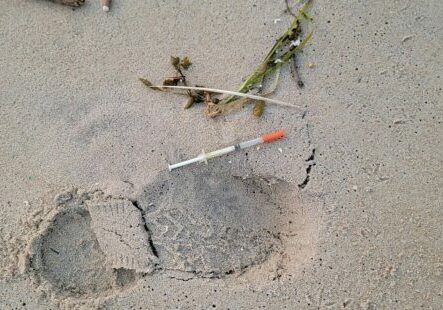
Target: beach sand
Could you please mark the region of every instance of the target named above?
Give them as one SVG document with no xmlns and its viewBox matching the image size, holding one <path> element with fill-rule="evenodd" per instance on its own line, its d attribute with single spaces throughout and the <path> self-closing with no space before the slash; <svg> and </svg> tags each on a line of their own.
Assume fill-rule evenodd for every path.
<svg viewBox="0 0 443 310">
<path fill-rule="evenodd" d="M 144 76 L 156 82 L 175 73 L 169 62 L 170 55 L 189 56 L 193 64 L 187 73 L 190 83 L 234 91 L 293 19 L 285 12 L 285 1 L 248 0 L 244 1 L 113 1 L 109 12 L 103 12 L 99 1 L 88 1 L 76 10 L 46 1 L 21 0 L 0 2 L 0 209 L 0 309 L 291 309 L 440 309 L 443 304 L 443 162 L 442 90 L 443 60 L 443 1 L 313 1 L 310 13 L 314 18 L 312 39 L 298 57 L 299 72 L 305 86 L 299 89 L 284 65 L 279 86 L 272 98 L 303 106 L 302 110 L 268 104 L 262 118 L 252 117 L 250 107 L 213 119 L 207 118 L 200 105 L 184 111 L 185 97 L 149 90 L 137 79 Z M 243 141 L 280 128 L 287 130 L 285 139 L 211 160 L 208 166 L 198 165 L 168 172 L 168 164 L 196 156 L 203 149 L 209 151 Z"/>
</svg>

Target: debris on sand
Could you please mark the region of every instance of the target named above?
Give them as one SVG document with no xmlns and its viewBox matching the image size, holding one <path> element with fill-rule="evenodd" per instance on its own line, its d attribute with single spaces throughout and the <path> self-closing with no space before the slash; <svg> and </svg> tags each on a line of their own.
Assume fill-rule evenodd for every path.
<svg viewBox="0 0 443 310">
<path fill-rule="evenodd" d="M 288 62 L 292 62 L 292 73 L 300 89 L 304 85 L 299 76 L 297 70 L 295 55 L 300 52 L 312 36 L 312 32 L 302 37 L 301 21 L 309 22 L 313 20 L 306 12 L 310 2 L 309 0 L 295 13 L 293 14 L 294 18 L 287 30 L 280 36 L 264 58 L 256 67 L 235 92 L 231 91 L 195 86 L 189 86 L 185 75 L 183 74 L 183 70 L 187 70 L 192 64 L 188 57 L 181 58 L 176 56 L 171 57 L 171 63 L 177 72 L 176 76 L 164 79 L 162 85 L 155 85 L 145 78 L 140 78 L 140 81 L 148 87 L 155 90 L 164 91 L 170 90 L 183 95 L 185 93 L 179 91 L 186 91 L 187 100 L 184 106 L 185 110 L 198 103 L 205 103 L 205 114 L 211 118 L 231 112 L 232 110 L 240 108 L 250 103 L 254 103 L 254 107 L 251 113 L 258 118 L 263 114 L 265 107 L 265 102 L 277 104 L 283 106 L 299 108 L 298 106 L 267 98 L 270 95 L 276 90 L 278 84 L 281 66 Z M 265 90 L 263 88 L 264 81 L 273 75 L 273 81 L 269 88 Z M 224 94 L 224 97 L 217 97 L 217 94 Z"/>
<path fill-rule="evenodd" d="M 208 163 L 208 159 L 210 159 L 231 153 L 232 152 L 265 143 L 271 142 L 279 139 L 285 136 L 284 130 L 280 130 L 265 134 L 255 139 L 247 141 L 220 149 L 218 150 L 207 153 L 203 150 L 201 154 L 196 157 L 176 164 L 168 165 L 169 171 L 195 163 L 202 162 Z M 281 148 L 278 149 L 281 150 Z"/>
<path fill-rule="evenodd" d="M 100 2 L 103 10 L 104 12 L 108 12 L 110 9 L 111 0 L 101 0 Z"/>
<path fill-rule="evenodd" d="M 60 4 L 66 5 L 72 7 L 77 7 L 82 6 L 85 2 L 85 0 L 49 0 L 55 3 Z"/>
</svg>

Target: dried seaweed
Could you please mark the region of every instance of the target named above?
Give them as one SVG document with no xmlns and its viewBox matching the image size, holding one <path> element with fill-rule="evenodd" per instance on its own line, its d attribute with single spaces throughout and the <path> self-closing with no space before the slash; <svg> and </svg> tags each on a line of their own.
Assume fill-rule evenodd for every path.
<svg viewBox="0 0 443 310">
<path fill-rule="evenodd" d="M 150 88 L 154 90 L 158 90 L 161 91 L 162 89 L 158 87 L 153 86 L 153 84 L 148 80 L 144 78 L 139 78 L 140 81 L 145 85 Z"/>
<path fill-rule="evenodd" d="M 186 56 L 181 60 L 180 64 L 183 69 L 187 70 L 192 64 L 188 57 Z"/>
<path fill-rule="evenodd" d="M 186 102 L 184 106 L 184 109 L 188 109 L 192 107 L 195 101 L 194 97 L 190 96 Z"/>
<path fill-rule="evenodd" d="M 280 73 L 280 69 L 286 62 L 291 62 L 293 75 L 296 80 L 299 87 L 303 87 L 303 83 L 299 78 L 295 61 L 295 55 L 303 49 L 312 36 L 312 31 L 302 38 L 301 24 L 302 20 L 312 21 L 312 17 L 305 13 L 311 1 L 307 0 L 301 8 L 296 13 L 292 13 L 288 1 L 286 1 L 287 10 L 294 18 L 287 30 L 279 37 L 263 59 L 256 67 L 240 86 L 236 92 L 198 86 L 193 87 L 188 85 L 186 77 L 183 73 L 183 70 L 187 70 L 193 64 L 187 56 L 182 58 L 171 56 L 171 63 L 178 75 L 173 77 L 166 78 L 161 85 L 153 85 L 150 81 L 140 78 L 144 85 L 156 90 L 165 91 L 171 91 L 188 96 L 184 109 L 188 109 L 196 103 L 204 103 L 206 116 L 213 117 L 228 113 L 233 110 L 248 104 L 254 101 L 253 116 L 260 117 L 263 113 L 266 102 L 277 104 L 283 106 L 298 108 L 301 107 L 277 100 L 266 98 L 274 92 L 278 84 Z M 267 91 L 263 91 L 263 80 L 274 73 L 274 81 Z M 221 98 L 216 97 L 216 94 L 223 94 L 228 96 Z M 252 90 L 256 90 L 256 94 L 251 94 Z"/>
<path fill-rule="evenodd" d="M 263 114 L 265 106 L 265 101 L 261 100 L 258 101 L 257 100 L 252 111 L 252 114 L 257 117 L 261 117 L 262 113 Z"/>
</svg>

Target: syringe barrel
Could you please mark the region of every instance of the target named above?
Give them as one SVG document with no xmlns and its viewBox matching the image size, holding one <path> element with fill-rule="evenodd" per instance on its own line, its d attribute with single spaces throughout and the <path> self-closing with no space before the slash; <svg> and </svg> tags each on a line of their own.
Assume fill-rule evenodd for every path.
<svg viewBox="0 0 443 310">
<path fill-rule="evenodd" d="M 235 146 L 231 146 L 205 154 L 206 159 L 210 159 L 216 157 L 224 155 L 232 152 L 235 151 Z"/>
<path fill-rule="evenodd" d="M 263 143 L 263 140 L 261 138 L 257 138 L 255 139 L 243 142 L 238 144 L 241 150 L 242 149 L 250 147 Z"/>
<path fill-rule="evenodd" d="M 174 169 L 188 165 L 194 163 L 204 161 L 204 157 L 203 159 L 202 155 L 199 155 L 198 157 L 188 160 L 176 164 L 170 165 L 168 165 L 169 171 L 172 171 Z"/>
<path fill-rule="evenodd" d="M 261 137 L 251 140 L 247 141 L 215 151 L 206 154 L 204 151 L 197 157 L 186 161 L 171 165 L 168 165 L 170 171 L 174 169 L 198 162 L 203 162 L 203 161 L 207 163 L 207 160 L 216 157 L 227 154 L 239 149 L 243 149 L 254 146 L 260 144 L 273 141 L 282 138 L 285 134 L 284 130 L 277 130 L 279 131 L 272 132 L 261 136 Z"/>
</svg>

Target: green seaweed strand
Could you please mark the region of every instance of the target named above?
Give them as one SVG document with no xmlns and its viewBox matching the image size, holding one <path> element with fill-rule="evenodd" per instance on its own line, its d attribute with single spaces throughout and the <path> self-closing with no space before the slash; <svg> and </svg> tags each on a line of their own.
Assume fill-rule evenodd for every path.
<svg viewBox="0 0 443 310">
<path fill-rule="evenodd" d="M 308 20 L 312 20 L 312 18 L 304 12 L 309 7 L 310 1 L 308 1 L 298 10 L 297 14 L 286 31 L 278 38 L 276 42 L 261 62 L 241 85 L 237 92 L 247 93 L 253 86 L 263 80 L 266 76 L 282 66 L 282 64 L 288 61 L 293 55 L 301 50 L 312 37 L 312 32 L 307 35 L 296 48 L 291 48 L 277 59 L 281 60 L 277 62 L 273 59 L 276 55 L 278 50 L 287 43 L 292 33 L 298 28 L 300 20 L 304 18 Z M 227 104 L 237 99 L 236 96 L 229 96 L 221 101 L 220 104 Z"/>
</svg>

